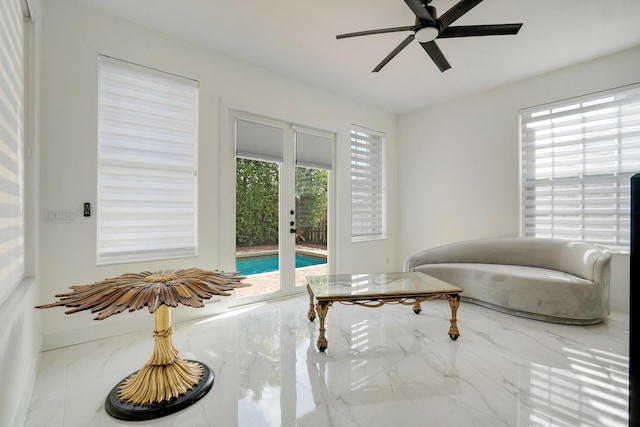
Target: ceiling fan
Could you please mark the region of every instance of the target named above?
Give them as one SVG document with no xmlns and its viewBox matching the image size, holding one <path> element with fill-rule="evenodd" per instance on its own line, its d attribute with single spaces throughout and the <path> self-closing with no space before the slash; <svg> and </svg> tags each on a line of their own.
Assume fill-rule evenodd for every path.
<svg viewBox="0 0 640 427">
<path fill-rule="evenodd" d="M 449 63 L 436 43 L 434 39 L 478 36 L 501 35 L 512 35 L 517 34 L 523 24 L 506 24 L 449 26 L 454 22 L 484 0 L 461 0 L 455 5 L 438 18 L 435 7 L 429 5 L 432 0 L 403 0 L 416 16 L 415 24 L 411 26 L 395 27 L 356 32 L 337 35 L 337 39 L 367 35 L 407 31 L 413 31 L 401 43 L 374 68 L 371 72 L 378 72 L 401 51 L 415 39 L 417 40 L 442 73 L 451 67 Z"/>
</svg>

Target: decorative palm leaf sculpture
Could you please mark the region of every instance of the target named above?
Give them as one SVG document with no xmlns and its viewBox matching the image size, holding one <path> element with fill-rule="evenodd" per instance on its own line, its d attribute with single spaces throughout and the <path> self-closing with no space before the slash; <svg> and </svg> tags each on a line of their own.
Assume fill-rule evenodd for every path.
<svg viewBox="0 0 640 427">
<path fill-rule="evenodd" d="M 152 272 L 128 273 L 88 285 L 71 286 L 72 292 L 55 295 L 60 300 L 54 303 L 37 306 L 36 308 L 67 307 L 66 315 L 86 310 L 99 314 L 93 319 L 101 320 L 126 310 L 132 312 L 145 307 L 154 315 L 154 348 L 152 356 L 142 368 L 119 383 L 113 393 L 119 401 L 106 404 L 107 410 L 111 415 L 121 419 L 147 419 L 156 417 L 158 406 L 176 399 L 198 386 L 209 369 L 201 363 L 181 359 L 171 340 L 172 330 L 169 308 L 181 304 L 192 307 L 204 307 L 203 301 L 216 296 L 229 296 L 232 289 L 251 285 L 240 281 L 245 278 L 237 276 L 235 272 L 207 271 L 195 268 L 188 269 L 166 270 Z M 157 410 L 147 417 L 131 407 L 135 415 L 124 413 L 119 406 L 135 407 L 141 405 L 150 405 Z M 195 400 L 192 396 L 184 405 L 173 406 L 178 410 Z M 209 390 L 213 382 L 213 378 L 203 394 Z M 167 415 L 167 411 L 160 411 L 158 416 Z"/>
</svg>

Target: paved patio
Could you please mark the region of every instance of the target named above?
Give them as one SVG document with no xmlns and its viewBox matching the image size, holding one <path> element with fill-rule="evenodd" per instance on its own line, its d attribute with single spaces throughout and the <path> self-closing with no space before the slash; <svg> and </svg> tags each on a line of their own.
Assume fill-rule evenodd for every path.
<svg viewBox="0 0 640 427">
<path fill-rule="evenodd" d="M 251 287 L 236 289 L 236 297 L 244 297 L 264 293 L 277 291 L 280 287 L 280 276 L 279 272 L 269 272 L 248 276 L 244 281 L 251 284 Z M 306 286 L 306 281 L 305 277 L 309 275 L 322 275 L 327 274 L 327 264 L 321 264 L 312 266 L 296 268 L 295 277 L 296 287 L 302 286 Z M 326 246 L 314 245 L 304 245 L 296 244 L 296 251 L 310 252 L 325 255 L 326 257 Z M 258 247 L 238 249 L 238 253 L 260 252 L 278 250 L 278 246 L 268 246 L 266 247 Z"/>
<path fill-rule="evenodd" d="M 236 289 L 236 297 L 243 297 L 263 293 L 277 291 L 280 287 L 279 272 L 270 272 L 247 276 L 244 282 L 251 283 L 251 287 Z M 305 277 L 309 275 L 322 275 L 327 274 L 327 264 L 319 264 L 319 265 L 297 268 L 295 274 L 296 287 L 301 286 L 306 286 L 306 281 Z"/>
</svg>

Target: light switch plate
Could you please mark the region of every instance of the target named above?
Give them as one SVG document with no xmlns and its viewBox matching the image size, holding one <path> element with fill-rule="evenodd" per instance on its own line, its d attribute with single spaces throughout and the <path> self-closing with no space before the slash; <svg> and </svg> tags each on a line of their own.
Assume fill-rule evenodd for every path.
<svg viewBox="0 0 640 427">
<path fill-rule="evenodd" d="M 45 221 L 48 223 L 71 223 L 76 222 L 77 213 L 73 210 L 47 210 L 45 214 Z"/>
</svg>

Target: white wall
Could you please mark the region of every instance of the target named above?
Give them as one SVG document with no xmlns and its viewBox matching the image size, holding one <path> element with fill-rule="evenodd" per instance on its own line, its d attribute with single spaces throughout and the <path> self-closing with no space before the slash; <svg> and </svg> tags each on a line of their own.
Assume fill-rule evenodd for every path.
<svg viewBox="0 0 640 427">
<path fill-rule="evenodd" d="M 455 241 L 486 237 L 519 236 L 519 163 L 518 110 L 524 108 L 630 84 L 640 82 L 640 46 L 616 54 L 574 66 L 402 116 L 398 123 L 400 145 L 398 155 L 402 162 L 399 172 L 400 227 L 399 244 L 401 259 L 417 251 Z M 612 276 L 612 309 L 628 312 L 629 266 L 628 255 L 619 255 L 614 261 L 615 270 Z"/>
<path fill-rule="evenodd" d="M 383 242 L 351 244 L 350 239 L 349 131 L 352 122 L 386 133 L 389 144 L 389 189 L 395 188 L 397 155 L 395 149 L 397 118 L 393 115 L 355 102 L 340 96 L 159 33 L 104 14 L 67 0 L 44 3 L 44 26 L 42 66 L 42 96 L 41 235 L 42 281 L 41 302 L 54 302 L 54 295 L 66 291 L 69 286 L 90 283 L 127 272 L 182 267 L 219 268 L 221 250 L 234 250 L 234 241 L 219 241 L 220 221 L 220 182 L 234 177 L 220 177 L 219 166 L 221 100 L 248 107 L 256 113 L 337 133 L 337 243 L 337 271 L 384 271 L 402 263 L 397 253 L 397 200 L 394 191 L 390 191 L 389 238 Z M 81 210 L 83 202 L 91 202 L 95 212 L 96 192 L 96 150 L 97 54 L 104 54 L 198 80 L 200 84 L 199 257 L 162 262 L 96 266 L 95 259 L 96 236 L 94 216 L 68 224 L 45 223 L 43 215 L 46 210 L 65 209 Z M 138 329 L 151 329 L 152 317 L 146 312 L 120 314 L 99 322 L 91 320 L 93 316 L 86 312 L 65 316 L 62 307 L 41 311 L 45 349 Z M 174 311 L 174 318 L 206 315 L 207 309 L 180 308 Z"/>
</svg>

